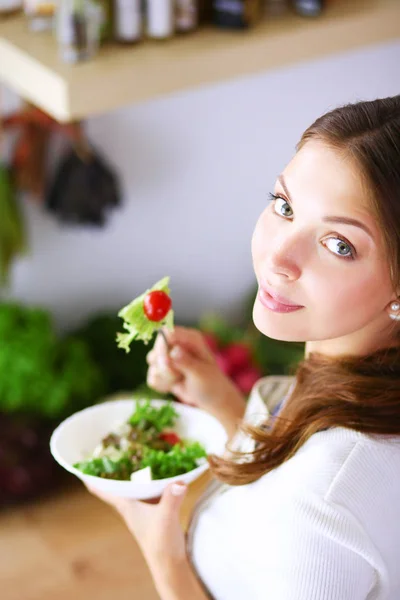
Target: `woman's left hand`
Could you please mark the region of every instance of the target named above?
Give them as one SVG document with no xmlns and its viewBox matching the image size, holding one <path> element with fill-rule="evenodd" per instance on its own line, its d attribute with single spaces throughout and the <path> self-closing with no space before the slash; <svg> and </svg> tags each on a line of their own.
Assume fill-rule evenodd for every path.
<svg viewBox="0 0 400 600">
<path fill-rule="evenodd" d="M 186 561 L 186 554 L 185 535 L 180 522 L 180 510 L 187 487 L 182 483 L 178 482 L 168 485 L 157 504 L 116 497 L 96 490 L 90 487 L 86 486 L 91 493 L 116 509 L 121 516 L 140 547 L 154 578 L 160 574 L 164 575 L 170 569 Z"/>
</svg>

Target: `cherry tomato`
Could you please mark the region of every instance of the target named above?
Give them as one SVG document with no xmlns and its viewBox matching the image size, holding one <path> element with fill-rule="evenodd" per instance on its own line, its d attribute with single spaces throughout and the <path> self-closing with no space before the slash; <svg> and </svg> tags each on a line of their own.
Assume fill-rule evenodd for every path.
<svg viewBox="0 0 400 600">
<path fill-rule="evenodd" d="M 173 445 L 181 443 L 181 440 L 177 434 L 173 432 L 164 432 L 166 433 L 161 433 L 159 437 L 164 441 L 172 445 L 173 447 Z"/>
<path fill-rule="evenodd" d="M 171 298 L 163 291 L 159 290 L 155 290 L 147 294 L 144 299 L 144 312 L 147 318 L 151 321 L 157 322 L 164 319 L 171 308 L 172 304 Z"/>
</svg>

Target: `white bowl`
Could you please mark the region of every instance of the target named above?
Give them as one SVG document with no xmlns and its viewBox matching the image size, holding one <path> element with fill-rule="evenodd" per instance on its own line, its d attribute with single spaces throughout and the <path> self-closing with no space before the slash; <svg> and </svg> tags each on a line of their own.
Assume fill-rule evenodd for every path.
<svg viewBox="0 0 400 600">
<path fill-rule="evenodd" d="M 85 460 L 90 455 L 101 440 L 117 426 L 127 421 L 135 409 L 136 400 L 128 399 L 111 401 L 92 406 L 74 414 L 61 423 L 52 434 L 50 442 L 50 449 L 53 456 L 60 465 L 94 488 L 121 497 L 144 500 L 159 497 L 167 485 L 171 482 L 179 480 L 188 484 L 196 479 L 209 468 L 208 462 L 184 474 L 174 477 L 152 481 L 147 483 L 111 480 L 85 474 L 72 466 L 76 463 Z M 197 441 L 201 443 L 208 454 L 222 454 L 227 440 L 226 432 L 220 423 L 214 417 L 199 409 L 176 402 L 174 402 L 174 407 L 179 416 L 174 427 L 177 434 L 192 441 Z M 156 407 L 162 406 L 167 400 L 151 400 L 151 404 Z"/>
</svg>

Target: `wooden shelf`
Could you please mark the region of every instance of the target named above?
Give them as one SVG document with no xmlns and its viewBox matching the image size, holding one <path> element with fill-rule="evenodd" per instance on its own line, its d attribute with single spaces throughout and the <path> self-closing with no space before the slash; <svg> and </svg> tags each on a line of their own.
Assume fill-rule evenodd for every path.
<svg viewBox="0 0 400 600">
<path fill-rule="evenodd" d="M 0 23 L 0 80 L 62 122 L 82 118 L 175 92 L 263 71 L 400 37 L 400 0 L 332 0 L 322 17 L 315 19 L 306 19 L 290 14 L 285 17 L 267 20 L 252 30 L 245 32 L 222 31 L 216 28 L 206 28 L 188 36 L 177 37 L 167 42 L 145 42 L 136 47 L 120 47 L 112 45 L 102 48 L 100 54 L 92 61 L 75 65 L 66 65 L 59 60 L 54 36 L 50 33 L 30 33 L 23 17 L 10 18 Z"/>
</svg>

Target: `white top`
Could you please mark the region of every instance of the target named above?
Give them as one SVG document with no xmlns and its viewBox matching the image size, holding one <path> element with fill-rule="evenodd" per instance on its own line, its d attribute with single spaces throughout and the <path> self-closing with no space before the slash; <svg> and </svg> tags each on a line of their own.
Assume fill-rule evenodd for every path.
<svg viewBox="0 0 400 600">
<path fill-rule="evenodd" d="M 391 441 L 382 437 L 375 439 L 345 428 L 333 428 L 313 435 L 292 458 L 255 482 L 244 486 L 214 485 L 214 490 L 203 498 L 194 514 L 188 538 L 188 551 L 197 574 L 214 600 L 400 600 L 400 437 Z M 257 393 L 253 394 L 253 409 L 257 402 Z M 252 413 L 252 405 L 247 408 L 247 416 Z M 287 387 L 288 378 L 281 378 Z M 259 383 L 265 387 L 267 379 Z"/>
</svg>

